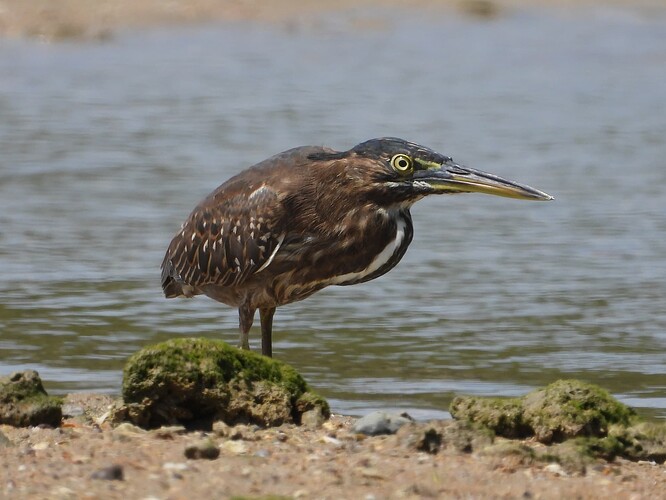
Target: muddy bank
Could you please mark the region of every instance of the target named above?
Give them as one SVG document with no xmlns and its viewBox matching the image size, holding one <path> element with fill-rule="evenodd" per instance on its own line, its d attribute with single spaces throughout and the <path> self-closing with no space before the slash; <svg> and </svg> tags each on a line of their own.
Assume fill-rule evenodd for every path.
<svg viewBox="0 0 666 500">
<path fill-rule="evenodd" d="M 331 1 L 310 1 L 278 0 L 271 2 L 257 2 L 245 0 L 186 0 L 165 2 L 160 0 L 102 0 L 94 2 L 83 0 L 1 0 L 0 5 L 0 36 L 37 38 L 48 41 L 88 39 L 105 39 L 119 31 L 161 26 L 172 26 L 216 22 L 253 21 L 281 24 L 290 29 L 296 29 L 302 26 L 317 28 L 328 14 L 346 12 L 349 29 L 357 30 L 373 29 L 382 24 L 381 12 L 390 9 L 406 10 L 404 2 L 397 0 L 366 0 L 361 3 L 349 0 Z M 549 7 L 575 9 L 599 6 L 628 9 L 648 14 L 664 10 L 666 6 L 658 0 L 585 0 L 581 1 L 561 0 L 418 0 L 409 4 L 409 13 L 442 14 L 454 13 L 483 18 L 492 18 L 517 9 Z"/>
</svg>

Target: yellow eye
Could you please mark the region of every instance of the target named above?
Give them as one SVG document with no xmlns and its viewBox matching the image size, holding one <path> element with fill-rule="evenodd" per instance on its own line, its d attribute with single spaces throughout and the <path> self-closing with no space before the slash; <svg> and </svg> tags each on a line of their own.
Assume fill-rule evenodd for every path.
<svg viewBox="0 0 666 500">
<path fill-rule="evenodd" d="M 411 171 L 413 166 L 411 158 L 403 154 L 397 154 L 392 157 L 391 161 L 391 165 L 394 169 L 400 173 L 406 173 Z"/>
</svg>

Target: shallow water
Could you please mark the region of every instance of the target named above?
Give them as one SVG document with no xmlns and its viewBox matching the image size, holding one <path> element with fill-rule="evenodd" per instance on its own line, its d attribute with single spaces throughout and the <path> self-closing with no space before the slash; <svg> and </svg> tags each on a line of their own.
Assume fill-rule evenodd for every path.
<svg viewBox="0 0 666 500">
<path fill-rule="evenodd" d="M 366 22 L 374 13 L 359 11 L 296 26 L 227 25 L 123 35 L 102 44 L 46 44 L 0 40 L 0 373 L 27 368 L 38 369 L 51 392 L 86 390 L 119 393 L 123 361 L 140 347 L 177 336 L 206 336 L 236 343 L 237 312 L 203 297 L 191 301 L 163 299 L 159 283 L 159 265 L 168 241 L 198 200 L 234 173 L 278 151 L 302 144 L 326 144 L 343 150 L 370 137 L 393 135 L 421 142 L 472 166 L 524 182 L 556 195 L 555 203 L 531 203 L 477 195 L 429 198 L 413 208 L 417 236 L 401 265 L 379 280 L 351 287 L 332 287 L 303 302 L 280 308 L 275 319 L 275 356 L 294 365 L 342 413 L 359 414 L 375 408 L 403 409 L 420 418 L 442 416 L 454 394 L 516 395 L 566 376 L 601 384 L 625 402 L 648 414 L 666 417 L 666 119 L 666 19 L 609 10 L 511 13 L 490 21 L 440 16 L 422 17 L 383 13 L 380 22 Z"/>
</svg>

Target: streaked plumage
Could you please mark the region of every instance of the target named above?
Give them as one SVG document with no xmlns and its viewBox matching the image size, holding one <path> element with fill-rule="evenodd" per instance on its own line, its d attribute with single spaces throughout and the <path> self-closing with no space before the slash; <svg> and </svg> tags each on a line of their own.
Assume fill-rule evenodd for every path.
<svg viewBox="0 0 666 500">
<path fill-rule="evenodd" d="M 300 300 L 329 285 L 349 285 L 370 280 L 385 274 L 400 261 L 412 239 L 413 229 L 409 207 L 427 194 L 477 191 L 529 199 L 551 199 L 548 195 L 528 187 L 455 164 L 452 159 L 419 145 L 394 138 L 368 140 L 345 152 L 312 146 L 295 148 L 272 157 L 232 177 L 199 203 L 169 245 L 162 266 L 162 284 L 166 297 L 205 295 L 239 309 L 241 335 L 240 346 L 249 349 L 248 334 L 256 309 L 260 310 L 262 329 L 262 353 L 271 356 L 272 317 L 277 306 Z"/>
</svg>

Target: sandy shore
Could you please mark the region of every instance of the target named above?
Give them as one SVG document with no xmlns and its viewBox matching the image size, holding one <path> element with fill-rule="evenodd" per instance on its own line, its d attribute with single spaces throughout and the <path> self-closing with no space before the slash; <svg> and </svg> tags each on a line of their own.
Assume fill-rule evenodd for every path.
<svg viewBox="0 0 666 500">
<path fill-rule="evenodd" d="M 427 13 L 456 13 L 488 18 L 516 9 L 552 7 L 558 8 L 577 9 L 603 5 L 611 7 L 638 10 L 648 14 L 666 9 L 666 4 L 659 0 L 417 0 L 408 3 L 403 0 L 366 0 L 360 2 L 349 0 L 307 0 L 303 1 L 287 0 L 274 0 L 270 2 L 259 2 L 254 0 L 6 0 L 0 0 L 0 37 L 35 37 L 49 41 L 79 39 L 99 39 L 111 36 L 119 30 L 159 26 L 180 25 L 221 21 L 252 21 L 276 23 L 308 23 L 331 12 L 356 12 L 360 17 L 356 30 L 372 22 L 373 15 L 384 9 L 394 8 Z"/>
<path fill-rule="evenodd" d="M 635 463 L 619 460 L 612 463 L 601 461 L 588 467 L 584 474 L 568 474 L 557 466 L 525 463 L 514 454 L 484 455 L 447 451 L 432 454 L 416 451 L 400 435 L 365 437 L 350 433 L 353 418 L 336 416 L 319 428 L 289 425 L 268 429 L 246 426 L 220 427 L 207 434 L 175 428 L 145 431 L 125 423 L 115 429 L 100 420 L 111 400 L 108 396 L 75 394 L 67 397 L 65 408 L 71 414 L 58 429 L 0 427 L 0 497 L 12 499 L 75 499 L 94 498 L 171 499 L 248 497 L 253 498 L 335 499 L 472 498 L 588 499 L 607 498 L 633 500 L 666 498 L 666 466 L 649 463 Z M 187 459 L 185 449 L 203 442 L 219 450 L 219 457 L 212 459 Z"/>
</svg>

